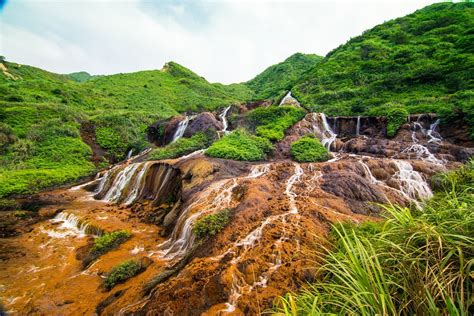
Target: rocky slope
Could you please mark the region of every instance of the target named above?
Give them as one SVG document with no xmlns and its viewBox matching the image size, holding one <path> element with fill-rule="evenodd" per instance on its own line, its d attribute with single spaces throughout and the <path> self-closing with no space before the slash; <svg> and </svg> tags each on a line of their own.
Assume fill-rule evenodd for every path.
<svg viewBox="0 0 474 316">
<path fill-rule="evenodd" d="M 321 249 L 333 223 L 344 221 L 360 222 L 379 219 L 381 204 L 389 202 L 415 206 L 431 196 L 430 179 L 434 173 L 458 166 L 460 162 L 473 155 L 473 148 L 458 145 L 465 142 L 444 139 L 445 131 L 433 115 L 411 116 L 392 140 L 385 137 L 386 119 L 378 117 L 327 117 L 321 113 L 308 113 L 306 117 L 289 129 L 270 160 L 256 163 L 231 161 L 206 157 L 201 151 L 176 159 L 148 162 L 146 152 L 99 174 L 90 182 L 78 186 L 39 194 L 47 204 L 40 209 L 43 219 L 30 225 L 28 231 L 2 241 L 0 269 L 4 286 L 0 291 L 6 308 L 13 313 L 68 314 L 86 313 L 113 314 L 187 314 L 191 315 L 258 314 L 271 307 L 275 298 L 317 278 L 316 270 L 320 259 L 314 250 Z M 155 141 L 170 140 L 170 135 L 192 134 L 211 127 L 220 135 L 227 124 L 231 130 L 240 120 L 238 115 L 257 105 L 248 104 L 229 108 L 226 113 L 204 113 L 192 118 L 180 117 L 160 123 L 168 132 Z M 292 140 L 309 133 L 313 134 L 332 151 L 333 159 L 320 163 L 296 163 L 289 159 L 288 147 Z M 132 233 L 131 238 L 84 267 L 84 256 L 96 236 L 124 228 Z M 130 259 L 147 262 L 145 271 L 108 291 L 101 284 L 113 266 Z M 198 235 L 194 229 L 200 219 L 225 210 L 229 215 L 228 223 L 215 235 Z M 226 121 L 232 113 L 236 115 L 233 126 Z"/>
</svg>

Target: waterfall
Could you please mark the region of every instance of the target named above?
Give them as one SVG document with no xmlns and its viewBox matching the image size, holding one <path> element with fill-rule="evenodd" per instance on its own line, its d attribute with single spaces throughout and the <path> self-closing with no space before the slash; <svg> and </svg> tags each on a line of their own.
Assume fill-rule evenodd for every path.
<svg viewBox="0 0 474 316">
<path fill-rule="evenodd" d="M 137 199 L 142 188 L 144 182 L 143 179 L 149 166 L 152 163 L 148 162 L 144 162 L 146 163 L 143 163 L 139 172 L 132 186 L 132 189 L 124 204 L 127 205 L 131 205 Z"/>
<path fill-rule="evenodd" d="M 334 121 L 332 129 L 335 133 L 337 130 L 337 124 L 338 116 L 336 116 L 335 118 L 334 116 Z"/>
<path fill-rule="evenodd" d="M 360 136 L 360 118 L 362 117 L 358 116 L 357 118 L 356 131 L 356 136 Z"/>
<path fill-rule="evenodd" d="M 192 230 L 194 224 L 200 217 L 229 207 L 232 201 L 232 191 L 238 184 L 236 179 L 229 179 L 221 181 L 215 183 L 209 187 L 192 203 L 184 210 L 183 210 L 176 223 L 172 233 L 169 239 L 158 246 L 160 256 L 171 260 L 182 257 L 194 244 L 195 236 Z M 197 209 L 197 211 L 193 214 L 190 213 Z M 214 198 L 210 197 L 214 194 Z"/>
<path fill-rule="evenodd" d="M 419 143 L 419 139 L 416 136 L 416 132 L 419 131 L 424 135 L 428 135 L 430 138 L 429 143 L 433 139 L 441 140 L 429 134 L 430 133 L 432 134 L 436 128 L 436 127 L 439 122 L 437 121 L 430 126 L 431 132 L 427 132 L 425 128 L 417 121 L 412 123 L 412 131 L 411 136 L 413 144 L 406 148 L 402 150 L 402 153 L 412 154 L 413 153 L 417 159 L 420 159 L 434 164 L 443 165 L 443 161 L 439 159 L 433 154 L 429 150 L 427 147 Z"/>
<path fill-rule="evenodd" d="M 185 118 L 178 123 L 178 126 L 173 136 L 172 143 L 176 141 L 183 136 L 186 129 L 188 125 L 191 118 L 189 116 L 185 116 Z"/>
<path fill-rule="evenodd" d="M 225 135 L 226 134 L 229 132 L 227 130 L 228 126 L 228 122 L 226 117 L 228 112 L 231 107 L 232 106 L 227 106 L 219 116 L 223 124 L 223 126 L 222 133 L 223 131 Z"/>
<path fill-rule="evenodd" d="M 109 191 L 108 191 L 103 199 L 110 202 L 117 202 L 121 198 L 123 191 L 127 187 L 140 164 L 141 163 L 135 163 L 128 165 L 119 172 L 115 178 Z"/>
<path fill-rule="evenodd" d="M 91 234 L 96 236 L 100 236 L 103 232 L 99 229 L 91 226 L 87 222 L 82 220 L 74 214 L 65 212 L 59 212 L 50 222 L 57 223 L 62 223 L 57 228 L 59 230 L 51 230 L 45 231 L 50 237 L 57 238 L 63 238 L 67 236 L 72 236 L 83 237 L 87 235 L 87 234 Z"/>
<path fill-rule="evenodd" d="M 440 119 L 438 119 L 433 123 L 431 124 L 429 129 L 427 132 L 428 137 L 430 138 L 428 141 L 429 143 L 432 142 L 438 143 L 441 142 L 442 138 L 438 132 L 436 132 L 436 128 L 437 128 L 440 122 Z"/>
<path fill-rule="evenodd" d="M 280 100 L 279 106 L 286 104 L 295 104 L 299 106 L 300 104 L 292 95 L 290 90 L 281 101 Z"/>
<path fill-rule="evenodd" d="M 419 172 L 414 171 L 412 166 L 409 162 L 401 160 L 393 160 L 398 169 L 396 176 L 400 183 L 400 190 L 410 198 L 410 199 L 415 200 L 419 199 L 424 200 L 428 199 L 433 195 L 431 190 L 429 186 L 423 178 Z"/>
<path fill-rule="evenodd" d="M 126 159 L 127 160 L 128 160 L 132 157 L 133 151 L 133 149 L 130 149 L 127 154 Z"/>
<path fill-rule="evenodd" d="M 336 139 L 337 136 L 329 126 L 326 115 L 323 113 L 313 113 L 312 115 L 313 121 L 314 121 L 318 124 L 312 124 L 313 131 L 314 131 L 316 135 L 320 137 L 321 143 L 329 150 L 331 149 L 331 145 L 333 144 Z"/>
</svg>

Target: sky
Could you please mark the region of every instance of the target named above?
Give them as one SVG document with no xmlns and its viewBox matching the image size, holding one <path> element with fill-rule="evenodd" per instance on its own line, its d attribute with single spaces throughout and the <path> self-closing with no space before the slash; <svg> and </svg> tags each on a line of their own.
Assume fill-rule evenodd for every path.
<svg viewBox="0 0 474 316">
<path fill-rule="evenodd" d="M 0 52 L 7 60 L 39 67 L 53 72 L 64 73 L 86 71 L 92 74 L 109 74 L 162 68 L 167 61 L 174 61 L 190 69 L 211 82 L 231 83 L 249 80 L 269 66 L 282 61 L 296 52 L 319 54 L 323 56 L 333 49 L 374 26 L 388 20 L 405 15 L 434 2 L 433 0 L 359 0 L 293 1 L 243 0 L 239 1 L 175 0 L 0 0 Z"/>
</svg>

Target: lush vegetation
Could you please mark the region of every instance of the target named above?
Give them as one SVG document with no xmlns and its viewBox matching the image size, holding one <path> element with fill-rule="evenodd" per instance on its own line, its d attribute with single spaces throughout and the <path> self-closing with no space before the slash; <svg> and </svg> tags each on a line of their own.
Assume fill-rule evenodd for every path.
<svg viewBox="0 0 474 316">
<path fill-rule="evenodd" d="M 319 273 L 320 281 L 310 285 L 298 294 L 289 294 L 280 300 L 279 311 L 287 315 L 349 315 L 471 315 L 473 289 L 472 268 L 474 261 L 474 217 L 472 211 L 474 207 L 474 161 L 459 170 L 440 175 L 435 182 L 438 187 L 434 197 L 421 210 L 390 206 L 385 207 L 387 213 L 385 221 L 380 223 L 366 223 L 358 226 L 346 224 L 335 226 L 333 236 L 333 248 L 319 255 L 325 258 Z"/>
<path fill-rule="evenodd" d="M 318 162 L 327 161 L 331 157 L 327 149 L 322 145 L 318 139 L 311 135 L 312 136 L 305 136 L 296 141 L 291 144 L 290 152 L 294 160 L 301 162 Z"/>
<path fill-rule="evenodd" d="M 149 160 L 153 160 L 170 159 L 175 158 L 186 155 L 198 150 L 206 148 L 211 144 L 212 140 L 212 136 L 207 135 L 203 132 L 199 132 L 188 138 L 183 137 L 178 139 L 176 142 L 169 144 L 164 147 L 160 147 L 153 149 L 153 150 L 148 157 Z"/>
<path fill-rule="evenodd" d="M 285 93 L 291 89 L 296 81 L 299 79 L 304 72 L 310 69 L 318 63 L 322 59 L 319 55 L 296 53 L 280 63 L 271 66 L 258 75 L 253 79 L 247 82 L 246 85 L 256 92 L 254 99 L 258 100 L 265 99 L 272 99 L 276 102 L 283 97 Z"/>
<path fill-rule="evenodd" d="M 7 70 L 0 72 L 0 198 L 8 195 L 33 193 L 45 188 L 73 181 L 94 172 L 95 167 L 91 162 L 92 151 L 84 142 L 81 127 L 85 122 L 94 126 L 94 133 L 90 138 L 98 144 L 110 161 L 117 161 L 124 158 L 127 152 L 132 149 L 136 153 L 148 146 L 145 130 L 148 126 L 159 119 L 166 118 L 188 110 L 199 111 L 216 109 L 234 102 L 243 101 L 251 98 L 253 92 L 244 85 L 230 85 L 212 84 L 189 70 L 173 62 L 167 63 L 162 70 L 146 71 L 108 76 L 89 76 L 84 73 L 65 75 L 54 74 L 37 68 L 3 61 L 2 65 Z"/>
<path fill-rule="evenodd" d="M 94 239 L 94 243 L 92 247 L 83 259 L 83 266 L 86 267 L 92 262 L 102 255 L 116 248 L 121 244 L 128 240 L 131 236 L 130 232 L 124 230 L 114 231 L 115 232 L 106 233 Z"/>
<path fill-rule="evenodd" d="M 268 107 L 259 107 L 247 113 L 246 116 L 247 123 L 250 127 L 250 129 L 255 131 L 258 136 L 264 137 L 272 141 L 278 141 L 284 138 L 286 130 L 304 117 L 305 111 L 300 108 L 292 106 L 272 106 Z"/>
<path fill-rule="evenodd" d="M 214 236 L 224 228 L 229 223 L 230 217 L 230 210 L 226 209 L 217 212 L 213 214 L 206 215 L 201 218 L 197 220 L 193 228 L 194 235 L 199 238 L 203 238 L 209 236 Z"/>
<path fill-rule="evenodd" d="M 272 151 L 273 147 L 271 143 L 268 139 L 252 135 L 248 132 L 242 129 L 240 129 L 232 132 L 215 142 L 206 150 L 205 154 L 212 157 L 219 158 L 238 160 L 253 161 L 264 160 L 268 154 Z"/>
<path fill-rule="evenodd" d="M 439 3 L 427 7 L 407 16 L 390 21 L 377 26 L 352 39 L 331 52 L 311 70 L 306 73 L 303 78 L 292 90 L 294 96 L 307 107 L 318 112 L 324 112 L 329 115 L 349 115 L 368 114 L 371 109 L 395 103 L 404 107 L 411 113 L 436 112 L 442 116 L 445 122 L 458 117 L 464 117 L 472 128 L 474 137 L 474 78 L 473 30 L 474 26 L 474 3 Z"/>
<path fill-rule="evenodd" d="M 143 271 L 143 267 L 140 263 L 133 260 L 129 260 L 120 264 L 115 267 L 108 273 L 106 278 L 104 282 L 104 287 L 109 290 L 119 283 L 122 283 L 136 275 L 142 271 Z"/>
</svg>

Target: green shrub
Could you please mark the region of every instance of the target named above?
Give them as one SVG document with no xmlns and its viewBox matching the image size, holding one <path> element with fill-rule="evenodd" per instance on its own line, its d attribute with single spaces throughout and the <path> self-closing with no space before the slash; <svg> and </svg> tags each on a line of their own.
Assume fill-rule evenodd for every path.
<svg viewBox="0 0 474 316">
<path fill-rule="evenodd" d="M 301 162 L 318 162 L 327 161 L 331 157 L 327 149 L 322 145 L 318 139 L 313 136 L 305 136 L 291 144 L 291 148 L 290 152 L 294 160 Z"/>
<path fill-rule="evenodd" d="M 117 247 L 122 243 L 129 239 L 131 235 L 128 231 L 121 230 L 119 231 L 115 231 L 110 233 L 106 233 L 99 237 L 94 240 L 94 245 L 91 252 L 95 254 L 101 255 Z"/>
<path fill-rule="evenodd" d="M 430 201 L 420 211 L 391 205 L 385 206 L 386 220 L 380 223 L 358 225 L 352 224 L 336 225 L 333 230 L 332 247 L 317 254 L 325 259 L 317 274 L 323 279 L 306 287 L 298 294 L 289 294 L 280 300 L 278 310 L 287 315 L 468 315 L 471 311 L 473 289 L 472 268 L 474 261 L 474 217 L 471 212 L 474 207 L 474 162 L 472 161 L 458 171 L 449 172 L 438 177 L 438 190 Z"/>
<path fill-rule="evenodd" d="M 402 125 L 407 122 L 407 119 L 409 114 L 407 110 L 403 108 L 393 108 L 388 111 L 387 116 L 388 123 L 387 124 L 387 136 L 390 137 L 394 137 L 396 134 L 401 125 Z"/>
<path fill-rule="evenodd" d="M 194 134 L 191 138 L 182 137 L 175 142 L 171 143 L 164 147 L 157 148 L 152 151 L 148 157 L 148 160 L 153 160 L 170 159 L 179 157 L 193 152 L 208 147 L 212 141 L 211 137 L 202 132 Z"/>
<path fill-rule="evenodd" d="M 104 282 L 104 287 L 109 290 L 117 284 L 122 283 L 136 275 L 141 272 L 143 268 L 141 264 L 133 260 L 129 260 L 120 264 L 112 269 L 107 275 L 107 277 Z"/>
<path fill-rule="evenodd" d="M 197 220 L 193 228 L 194 234 L 199 238 L 203 238 L 209 236 L 214 236 L 224 228 L 229 223 L 230 217 L 230 210 L 226 209 L 217 212 L 217 213 L 207 215 Z"/>
<path fill-rule="evenodd" d="M 272 141 L 278 141 L 284 138 L 286 130 L 304 117 L 305 113 L 304 109 L 291 106 L 271 106 L 269 107 L 259 107 L 251 111 L 246 114 L 246 122 L 250 125 L 251 129 L 255 129 L 256 134 L 259 136 L 264 137 Z"/>
<path fill-rule="evenodd" d="M 273 148 L 272 144 L 265 138 L 255 136 L 250 134 L 244 130 L 240 129 L 226 135 L 222 138 L 211 145 L 205 152 L 208 156 L 219 158 L 239 160 L 252 161 L 264 160 L 266 156 Z"/>
</svg>

